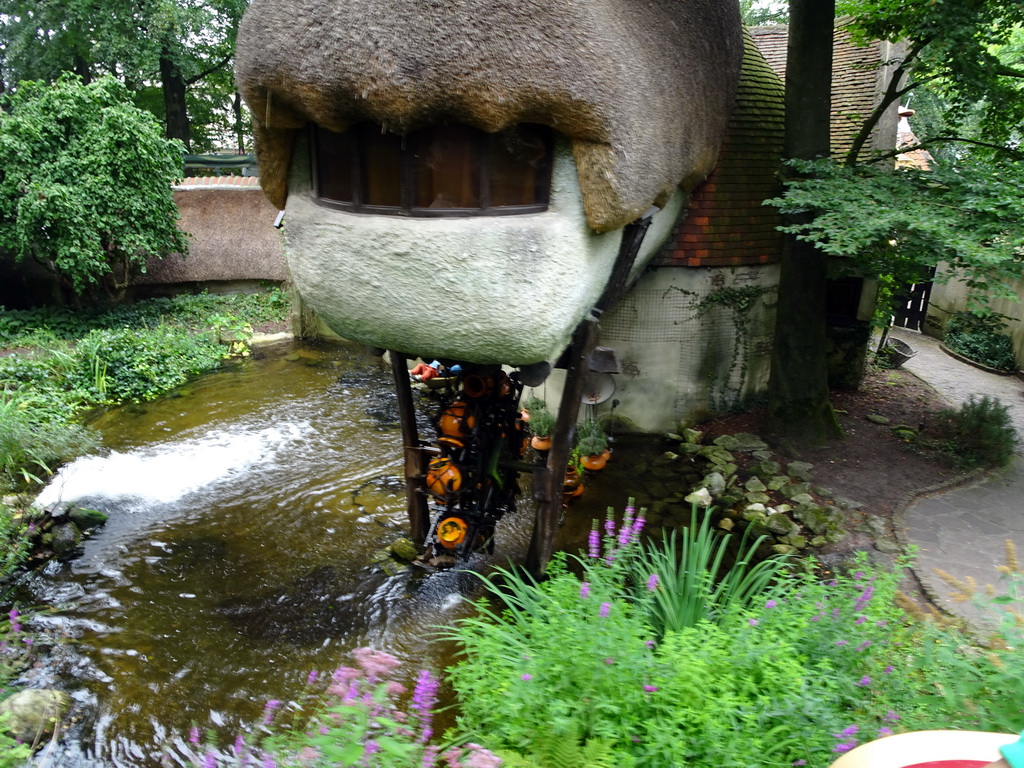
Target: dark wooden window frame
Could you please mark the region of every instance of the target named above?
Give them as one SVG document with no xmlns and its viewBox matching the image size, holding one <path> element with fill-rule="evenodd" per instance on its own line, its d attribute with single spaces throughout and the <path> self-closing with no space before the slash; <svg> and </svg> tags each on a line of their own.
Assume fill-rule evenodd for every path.
<svg viewBox="0 0 1024 768">
<path fill-rule="evenodd" d="M 490 206 L 490 179 L 491 169 L 489 159 L 490 145 L 496 135 L 476 130 L 479 177 L 480 206 L 475 208 L 429 208 L 413 205 L 416 185 L 413 151 L 404 140 L 400 151 L 401 167 L 401 206 L 370 205 L 361 201 L 365 192 L 363 186 L 365 155 L 356 125 L 352 126 L 347 133 L 355 144 L 352 156 L 351 178 L 354 201 L 340 201 L 321 196 L 318 159 L 319 125 L 310 123 L 309 137 L 314 200 L 322 206 L 357 213 L 377 214 L 427 218 L 519 215 L 544 212 L 549 206 L 554 139 L 551 130 L 544 126 L 530 126 L 543 129 L 546 152 L 544 166 L 538 171 L 536 201 L 532 204 Z"/>
</svg>

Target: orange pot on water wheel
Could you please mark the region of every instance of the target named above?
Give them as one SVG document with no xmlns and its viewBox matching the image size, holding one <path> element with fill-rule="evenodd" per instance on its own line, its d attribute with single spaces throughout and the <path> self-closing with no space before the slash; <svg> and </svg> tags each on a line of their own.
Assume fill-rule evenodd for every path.
<svg viewBox="0 0 1024 768">
<path fill-rule="evenodd" d="M 552 440 L 551 436 L 536 436 L 536 435 L 531 438 L 530 444 L 536 451 L 546 451 L 551 448 Z"/>
<path fill-rule="evenodd" d="M 438 457 L 430 460 L 426 477 L 426 487 L 429 492 L 443 501 L 448 495 L 456 493 L 460 490 L 462 482 L 462 474 L 456 465 L 452 463 L 450 459 L 443 457 Z"/>
<path fill-rule="evenodd" d="M 437 429 L 439 434 L 448 437 L 458 439 L 471 433 L 476 423 L 476 417 L 464 401 L 455 401 L 446 407 L 440 414 L 437 420 Z"/>
<path fill-rule="evenodd" d="M 585 469 L 589 471 L 599 471 L 605 467 L 607 463 L 607 457 L 603 454 L 582 456 L 582 463 Z"/>
</svg>

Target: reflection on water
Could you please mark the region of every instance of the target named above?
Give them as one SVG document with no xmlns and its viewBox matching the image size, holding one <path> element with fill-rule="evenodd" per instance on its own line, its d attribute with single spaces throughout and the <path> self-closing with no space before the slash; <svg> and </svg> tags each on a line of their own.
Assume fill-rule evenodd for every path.
<svg viewBox="0 0 1024 768">
<path fill-rule="evenodd" d="M 384 648 L 406 660 L 410 677 L 423 665 L 444 666 L 446 647 L 428 640 L 434 628 L 469 612 L 465 599 L 479 584 L 470 572 L 386 574 L 373 564 L 383 546 L 407 532 L 400 434 L 390 369 L 355 347 L 297 348 L 285 345 L 252 361 L 199 380 L 172 398 L 111 411 L 98 421 L 110 455 L 83 459 L 64 470 L 44 493 L 41 503 L 72 502 L 107 512 L 109 523 L 87 542 L 81 557 L 65 565 L 54 562 L 26 583 L 23 601 L 58 605 L 59 612 L 38 618 L 36 628 L 62 639 L 32 683 L 70 689 L 87 716 L 54 766 L 151 766 L 165 753 L 173 764 L 183 764 L 184 736 L 192 725 L 216 728 L 228 739 L 258 718 L 267 699 L 299 699 L 311 669 L 326 672 L 347 661 L 346 653 L 362 643 Z M 522 558 L 529 537 L 528 508 L 500 527 L 495 562 Z M 589 527 L 590 513 L 583 513 L 562 534 L 578 541 Z M 488 563 L 478 559 L 468 569 L 485 570 Z"/>
</svg>

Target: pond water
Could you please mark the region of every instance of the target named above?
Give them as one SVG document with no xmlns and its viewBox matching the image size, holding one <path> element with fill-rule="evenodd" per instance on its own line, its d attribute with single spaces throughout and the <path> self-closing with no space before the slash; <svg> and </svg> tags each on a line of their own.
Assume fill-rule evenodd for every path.
<svg viewBox="0 0 1024 768">
<path fill-rule="evenodd" d="M 104 511 L 110 519 L 85 545 L 81 556 L 67 563 L 53 562 L 24 582 L 21 600 L 58 609 L 36 617 L 33 628 L 54 638 L 53 649 L 30 675 L 32 685 L 69 689 L 80 706 L 81 720 L 48 764 L 59 767 L 187 765 L 189 727 L 215 728 L 227 743 L 258 720 L 267 699 L 300 699 L 310 671 L 327 672 L 348 661 L 348 652 L 362 644 L 385 649 L 404 659 L 410 680 L 422 666 L 445 667 L 452 649 L 429 639 L 434 630 L 472 611 L 467 599 L 480 591 L 475 572 L 525 556 L 533 510 L 527 500 L 501 523 L 494 555 L 474 557 L 464 570 L 426 574 L 410 568 L 389 576 L 376 563 L 381 548 L 407 532 L 397 407 L 389 367 L 356 346 L 310 347 L 285 344 L 258 353 L 257 358 L 206 376 L 169 398 L 110 411 L 98 420 L 109 455 L 83 459 L 65 468 L 43 494 L 40 503 L 72 502 Z M 620 466 L 621 476 L 581 498 L 559 532 L 559 545 L 576 551 L 607 503 L 624 507 L 629 471 Z"/>
</svg>

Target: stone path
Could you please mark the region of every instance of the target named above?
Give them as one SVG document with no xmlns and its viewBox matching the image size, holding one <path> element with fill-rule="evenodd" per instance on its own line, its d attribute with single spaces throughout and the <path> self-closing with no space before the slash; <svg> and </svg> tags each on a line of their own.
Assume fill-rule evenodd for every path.
<svg viewBox="0 0 1024 768">
<path fill-rule="evenodd" d="M 988 609 L 957 599 L 958 589 L 938 574 L 937 568 L 963 583 L 973 582 L 979 587 L 999 584 L 998 567 L 1006 562 L 1006 539 L 1014 541 L 1020 559 L 1024 561 L 1024 459 L 1019 452 L 1007 468 L 979 477 L 961 486 L 924 495 L 896 514 L 894 526 L 904 542 L 919 548 L 915 572 L 933 601 L 944 610 L 976 624 L 987 621 Z M 908 343 L 918 353 L 902 366 L 929 384 L 954 406 L 973 396 L 993 395 L 1008 407 L 1019 434 L 1024 438 L 1024 383 L 1015 376 L 1002 376 L 986 372 L 952 358 L 942 351 L 937 340 L 905 329 L 895 329 L 891 335 Z"/>
</svg>

